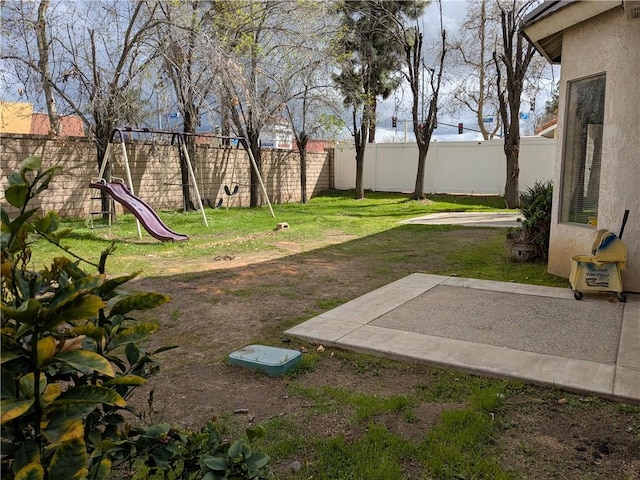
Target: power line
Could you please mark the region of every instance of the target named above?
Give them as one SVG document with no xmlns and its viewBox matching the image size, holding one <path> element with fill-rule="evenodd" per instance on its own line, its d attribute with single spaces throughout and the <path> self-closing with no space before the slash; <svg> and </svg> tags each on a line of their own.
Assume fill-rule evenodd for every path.
<svg viewBox="0 0 640 480">
<path fill-rule="evenodd" d="M 461 121 L 460 124 L 450 124 L 445 122 L 437 121 L 438 126 L 442 125 L 456 128 L 460 128 L 459 125 L 462 124 L 462 128 L 463 132 L 465 130 L 479 133 L 483 133 L 481 130 L 468 127 L 464 126 Z M 408 123 L 413 123 L 413 120 L 405 120 L 397 118 L 396 118 L 395 123 L 399 122 Z M 496 137 L 501 138 L 501 135 L 497 134 L 494 134 Z M 393 122 L 394 123 L 392 119 L 392 124 L 393 126 Z"/>
</svg>

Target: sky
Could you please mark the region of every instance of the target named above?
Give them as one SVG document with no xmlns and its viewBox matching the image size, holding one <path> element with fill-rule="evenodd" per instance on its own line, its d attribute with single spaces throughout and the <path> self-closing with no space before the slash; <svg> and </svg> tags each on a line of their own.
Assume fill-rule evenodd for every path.
<svg viewBox="0 0 640 480">
<path fill-rule="evenodd" d="M 412 125 L 408 124 L 405 132 L 405 121 L 411 119 L 408 86 L 405 85 L 388 99 L 379 102 L 376 141 L 381 142 L 401 142 L 406 139 L 413 142 Z M 476 140 L 482 139 L 481 134 L 472 130 L 478 128 L 474 114 L 469 111 L 462 111 L 455 114 L 448 113 L 441 107 L 438 116 L 439 127 L 434 131 L 434 139 L 440 141 Z M 467 13 L 468 5 L 467 0 L 442 0 L 443 23 L 449 39 L 458 32 Z M 422 29 L 425 35 L 424 48 L 427 52 L 431 45 L 438 42 L 439 35 L 437 17 L 437 1 L 433 0 L 424 17 L 437 20 L 423 22 Z M 542 107 L 552 90 L 554 79 L 559 78 L 559 71 L 557 66 L 550 79 L 548 85 L 543 88 L 541 98 L 537 99 L 538 110 Z M 525 134 L 532 134 L 536 112 L 522 112 L 529 115 L 529 120 L 521 120 L 521 131 Z M 446 102 L 451 85 L 445 83 L 442 88 L 440 98 L 442 103 Z M 2 80 L 6 79 L 0 70 L 0 87 L 6 95 L 11 88 Z M 457 123 L 463 123 L 464 131 L 463 135 L 458 135 Z M 398 118 L 397 128 L 392 128 L 391 120 L 394 116 Z M 172 121 L 167 119 L 168 125 Z"/>
<path fill-rule="evenodd" d="M 402 142 L 405 137 L 404 120 L 410 120 L 410 104 L 402 98 L 409 95 L 398 92 L 389 99 L 378 104 L 378 117 L 376 137 L 376 142 Z M 463 141 L 482 140 L 482 135 L 472 130 L 478 130 L 477 121 L 473 112 L 469 111 L 463 111 L 456 114 L 446 113 L 441 110 L 438 116 L 439 126 L 434 132 L 433 140 L 442 141 Z M 559 66 L 549 67 L 548 76 L 539 96 L 536 100 L 536 111 L 528 111 L 529 105 L 522 105 L 528 110 L 521 112 L 526 119 L 521 119 L 520 125 L 522 134 L 527 135 L 533 134 L 536 117 L 541 111 L 551 94 L 553 87 L 559 76 Z M 443 24 L 449 38 L 457 33 L 467 14 L 468 4 L 467 0 L 442 0 Z M 430 42 L 437 42 L 439 35 L 437 22 L 425 22 L 423 30 L 425 37 L 425 50 Z M 433 0 L 425 13 L 425 17 L 437 18 L 437 2 Z M 443 85 L 440 96 L 441 102 L 447 99 L 448 85 Z M 391 122 L 391 116 L 395 116 L 399 119 L 397 129 L 392 129 Z M 463 123 L 463 134 L 459 135 L 457 127 L 458 123 Z M 408 124 L 409 142 L 415 138 L 411 135 L 412 125 Z M 486 127 L 491 127 L 492 123 L 488 121 Z"/>
</svg>

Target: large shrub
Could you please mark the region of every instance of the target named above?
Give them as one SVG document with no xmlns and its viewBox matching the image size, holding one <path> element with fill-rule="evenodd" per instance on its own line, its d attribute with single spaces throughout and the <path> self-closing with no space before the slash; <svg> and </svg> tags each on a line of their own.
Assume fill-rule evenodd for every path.
<svg viewBox="0 0 640 480">
<path fill-rule="evenodd" d="M 58 216 L 54 211 L 38 217 L 38 209 L 30 207 L 30 202 L 49 186 L 57 168 L 43 169 L 40 157 L 30 157 L 22 163 L 19 171 L 9 176 L 9 186 L 5 192 L 6 201 L 20 211 L 13 219 L 2 208 L 2 280 L 1 284 L 2 342 L 2 401 L 1 405 L 2 441 L 1 466 L 3 479 L 30 479 L 67 480 L 76 478 L 107 479 L 114 468 L 132 465 L 135 458 L 149 467 L 151 472 L 165 470 L 173 460 L 183 465 L 180 478 L 263 478 L 268 457 L 251 449 L 242 439 L 232 444 L 220 440 L 216 425 L 210 424 L 201 433 L 178 432 L 163 424 L 153 425 L 145 430 L 126 421 L 125 412 L 136 413 L 126 402 L 135 389 L 160 370 L 153 355 L 175 347 L 164 347 L 148 353 L 140 343 L 156 330 L 157 324 L 137 322 L 131 312 L 155 307 L 169 301 L 167 296 L 156 293 L 124 293 L 119 289 L 138 274 L 109 278 L 105 274 L 106 260 L 114 251 L 113 244 L 102 253 L 97 263 L 78 258 L 59 257 L 43 270 L 32 269 L 31 237 L 36 235 L 57 245 L 70 231 L 61 228 Z M 91 275 L 81 269 L 82 261 L 97 271 Z M 249 432 L 250 440 L 263 432 L 257 429 Z"/>
<path fill-rule="evenodd" d="M 529 187 L 520 195 L 520 209 L 524 218 L 520 227 L 508 229 L 507 235 L 507 239 L 509 243 L 520 245 L 532 245 L 534 248 L 534 254 L 527 258 L 531 260 L 538 258 L 546 259 L 548 256 L 550 232 L 552 207 L 553 187 L 550 181 L 544 182 L 536 182 L 533 187 Z"/>
</svg>

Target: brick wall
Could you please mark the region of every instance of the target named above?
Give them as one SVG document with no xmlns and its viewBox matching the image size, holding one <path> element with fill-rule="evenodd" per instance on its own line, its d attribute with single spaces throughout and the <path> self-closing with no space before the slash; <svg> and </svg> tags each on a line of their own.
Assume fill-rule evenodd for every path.
<svg viewBox="0 0 640 480">
<path fill-rule="evenodd" d="M 2 171 L 2 206 L 11 213 L 15 213 L 5 200 L 4 192 L 8 184 L 7 175 L 17 169 L 21 161 L 32 155 L 42 156 L 44 167 L 61 166 L 49 189 L 38 196 L 37 204 L 43 211 L 56 210 L 63 217 L 87 218 L 91 211 L 99 210 L 99 200 L 91 200 L 100 193 L 89 187 L 90 180 L 98 176 L 95 145 L 85 138 L 62 137 L 56 138 L 35 135 L 5 134 L 0 139 L 0 164 Z M 135 194 L 144 200 L 156 211 L 182 209 L 181 179 L 177 147 L 164 142 L 127 142 L 126 147 Z M 195 158 L 191 159 L 201 198 L 207 207 L 207 199 L 213 205 L 220 197 L 231 206 L 249 206 L 250 159 L 243 149 L 198 143 Z M 296 152 L 265 149 L 262 153 L 262 175 L 271 203 L 297 202 L 301 200 L 299 158 Z M 307 193 L 309 198 L 333 186 L 333 151 L 307 154 Z M 123 154 L 119 143 L 113 143 L 112 148 L 113 176 L 126 179 Z M 228 198 L 224 190 L 225 184 L 232 190 L 237 183 L 239 187 L 238 195 Z M 197 205 L 195 190 L 191 188 L 192 202 Z"/>
</svg>

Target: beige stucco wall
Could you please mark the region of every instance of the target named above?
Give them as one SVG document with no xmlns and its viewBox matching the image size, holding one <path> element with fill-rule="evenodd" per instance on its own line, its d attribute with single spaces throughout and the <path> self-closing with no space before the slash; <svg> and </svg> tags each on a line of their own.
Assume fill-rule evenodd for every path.
<svg viewBox="0 0 640 480">
<path fill-rule="evenodd" d="M 548 271 L 553 274 L 568 277 L 570 272 L 570 257 L 580 254 L 589 254 L 596 234 L 596 228 L 592 227 L 558 223 L 560 207 L 561 166 L 564 132 L 565 91 L 568 81 L 604 72 L 606 76 L 605 109 L 598 217 L 598 228 L 605 228 L 617 234 L 620 230 L 624 209 L 631 210 L 622 238 L 628 249 L 627 269 L 623 273 L 623 286 L 626 291 L 640 292 L 640 48 L 640 19 L 626 20 L 622 6 L 566 30 L 563 35 L 558 134 L 559 141 L 557 146 L 554 176 L 554 208 L 552 220 Z"/>
<path fill-rule="evenodd" d="M 0 133 L 9 132 L 26 134 L 30 133 L 33 110 L 33 105 L 29 103 L 20 102 L 0 101 Z"/>
</svg>

